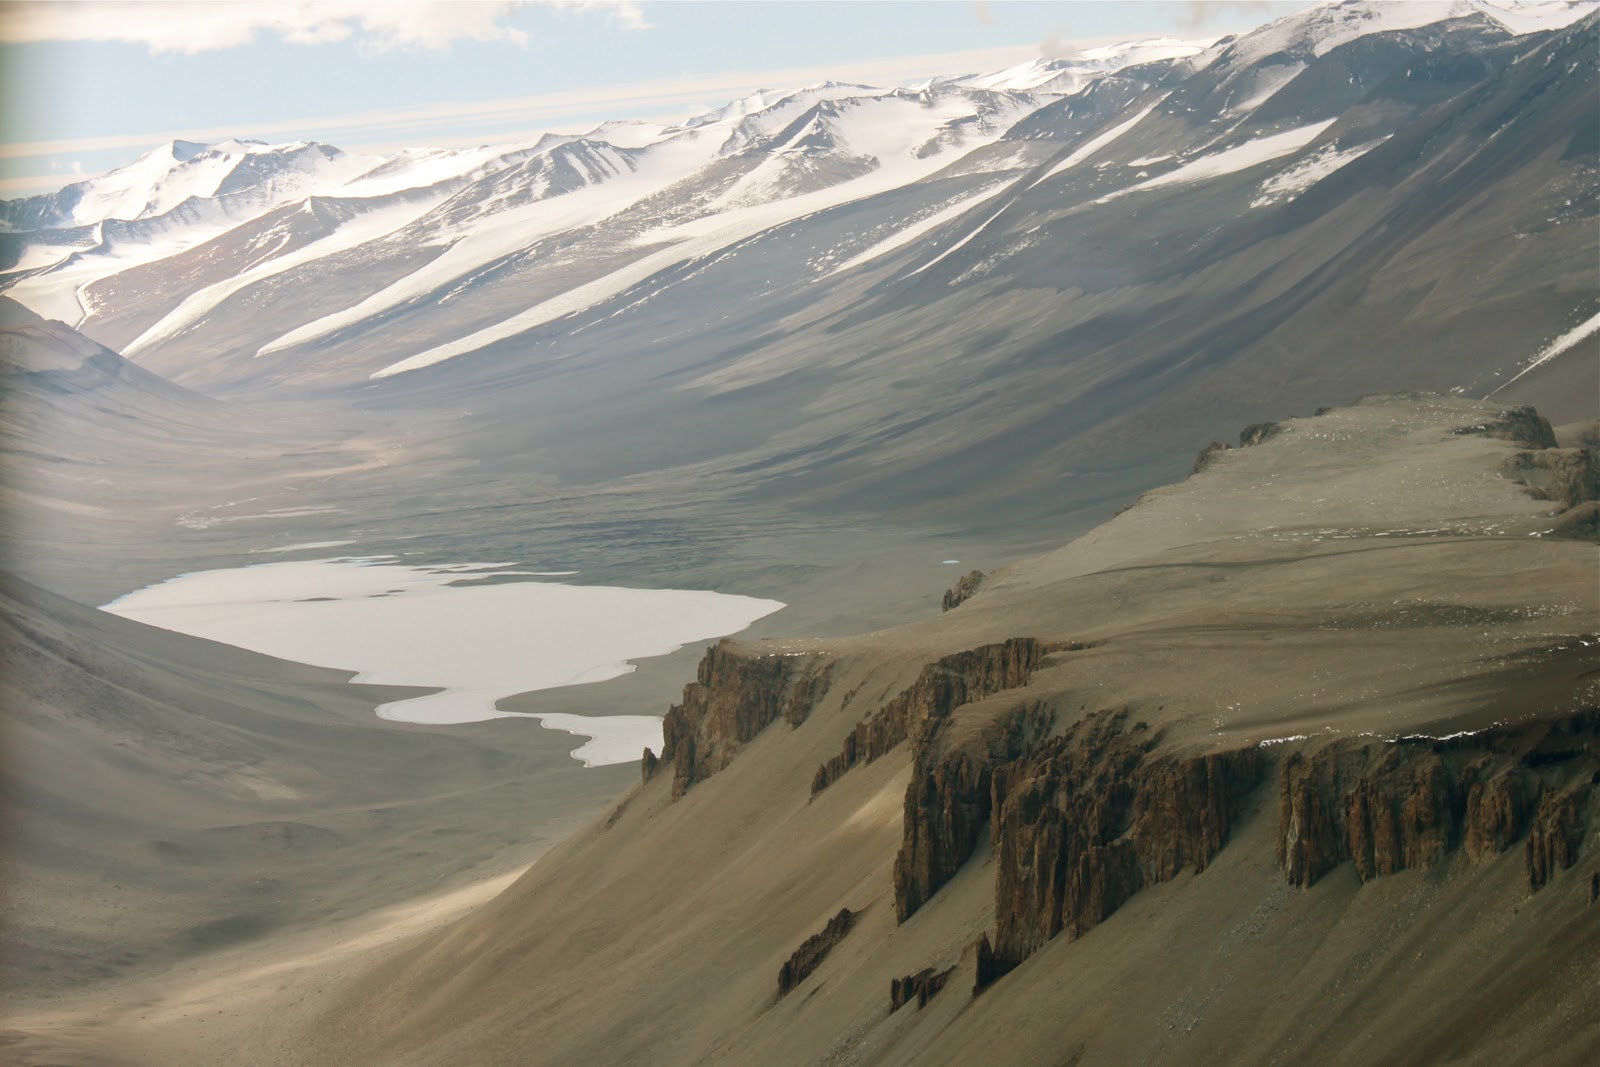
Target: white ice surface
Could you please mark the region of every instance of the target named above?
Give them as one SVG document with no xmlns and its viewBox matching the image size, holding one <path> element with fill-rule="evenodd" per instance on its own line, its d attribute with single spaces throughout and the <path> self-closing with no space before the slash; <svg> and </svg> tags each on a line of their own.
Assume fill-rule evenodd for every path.
<svg viewBox="0 0 1600 1067">
<path fill-rule="evenodd" d="M 443 198 L 442 192 L 439 196 L 405 201 L 355 216 L 321 238 L 283 256 L 275 256 L 271 248 L 239 273 L 190 293 L 180 304 L 127 345 L 122 354 L 132 357 L 147 348 L 172 339 L 192 328 L 229 297 L 250 285 L 308 262 L 352 248 L 390 233 L 422 216 Z M 289 222 L 281 224 L 283 242 L 288 240 Z M 311 210 L 308 200 L 303 210 Z"/>
<path fill-rule="evenodd" d="M 1596 0 L 1578 0 L 1574 3 L 1563 0 L 1541 3 L 1490 3 L 1483 0 L 1468 0 L 1474 8 L 1498 22 L 1510 32 L 1518 35 L 1562 28 L 1577 21 L 1600 7 Z"/>
<path fill-rule="evenodd" d="M 1563 334 L 1542 350 L 1524 368 L 1498 388 L 1489 394 L 1491 396 L 1528 373 L 1600 331 L 1600 313 L 1596 313 L 1584 322 Z"/>
<path fill-rule="evenodd" d="M 404 566 L 382 559 L 336 559 L 268 564 L 187 574 L 131 593 L 103 606 L 107 611 L 148 624 L 303 663 L 358 672 L 355 682 L 440 688 L 437 694 L 381 705 L 377 714 L 394 721 L 456 723 L 518 715 L 497 709 L 496 701 L 526 691 L 599 681 L 633 671 L 632 659 L 669 654 L 688 643 L 732 634 L 784 606 L 781 602 L 711 592 L 520 582 L 452 586 L 448 583 L 509 574 L 484 563 L 432 568 Z M 572 754 L 589 766 L 636 760 L 645 746 L 661 749 L 661 719 L 651 715 L 587 716 L 528 713 L 548 727 L 590 738 Z"/>
<path fill-rule="evenodd" d="M 1120 138 L 1150 114 L 1167 97 L 1163 96 L 1159 99 L 1129 119 L 1105 131 L 1082 145 L 1053 167 L 1041 180 L 1053 177 L 1079 164 Z"/>
<path fill-rule="evenodd" d="M 1075 150 L 1048 172 L 1027 185 L 1021 192 L 1076 165 L 1115 141 L 1145 118 L 1165 98 L 1164 96 L 1135 116 L 1095 137 Z M 1009 205 L 1009 201 L 955 243 L 928 262 L 915 270 L 908 276 L 913 276 L 929 269 L 970 242 L 1001 215 Z"/>
<path fill-rule="evenodd" d="M 98 247 L 85 252 L 72 262 L 23 280 L 5 293 L 42 316 L 78 327 L 91 309 L 80 301 L 80 290 L 96 281 L 129 269 L 179 254 L 233 228 L 243 220 L 220 218 L 169 232 L 148 242 L 119 244 L 111 247 Z"/>
<path fill-rule="evenodd" d="M 1173 185 L 1197 182 L 1240 171 L 1293 153 L 1312 141 L 1337 120 L 1331 119 L 1254 140 L 1238 146 L 1190 160 L 1176 169 L 1100 198 L 1101 203 L 1129 193 Z"/>
<path fill-rule="evenodd" d="M 1250 87 L 1246 91 L 1250 94 L 1243 100 L 1230 104 L 1228 112 L 1235 115 L 1250 112 L 1263 104 L 1292 81 L 1305 69 L 1305 65 L 1300 63 L 1289 63 L 1270 66 L 1263 68 L 1256 74 Z"/>
<path fill-rule="evenodd" d="M 1336 143 L 1323 146 L 1300 161 L 1264 181 L 1260 193 L 1251 203 L 1251 207 L 1260 207 L 1286 199 L 1291 200 L 1315 184 L 1362 156 L 1387 140 L 1391 134 L 1381 138 L 1341 151 Z"/>
<path fill-rule="evenodd" d="M 342 547 L 356 543 L 352 540 L 334 540 L 328 541 L 299 543 L 276 547 L 251 550 L 252 554 L 262 554 L 285 553 L 334 547 Z"/>
<path fill-rule="evenodd" d="M 883 240 L 856 254 L 827 273 L 824 277 L 842 272 L 883 256 L 912 241 L 975 206 L 991 199 L 1005 190 L 1007 184 L 1003 183 L 997 187 L 983 190 L 955 200 L 939 210 L 902 228 Z"/>
<path fill-rule="evenodd" d="M 671 266 L 711 254 L 770 229 L 814 213 L 913 182 L 948 165 L 947 155 L 939 152 L 918 160 L 909 148 L 924 131 L 913 132 L 888 120 L 909 117 L 915 112 L 896 107 L 850 126 L 847 136 L 871 147 L 882 165 L 863 176 L 802 195 L 745 204 L 676 225 L 659 227 L 638 236 L 638 245 L 667 245 L 609 274 L 545 300 L 512 317 L 384 367 L 370 375 L 376 379 L 430 366 L 477 350 L 594 305 L 619 294 Z M 964 142 L 966 150 L 997 139 L 1004 127 L 996 126 L 990 133 Z M 282 338 L 261 351 L 266 352 L 284 343 Z"/>
<path fill-rule="evenodd" d="M 424 296 L 452 282 L 469 276 L 487 263 L 525 247 L 546 236 L 596 223 L 706 164 L 715 146 L 714 137 L 685 136 L 662 145 L 639 171 L 620 175 L 612 180 L 522 206 L 480 216 L 461 229 L 431 234 L 433 245 L 447 245 L 447 249 L 410 274 L 348 308 L 302 324 L 262 346 L 256 355 L 265 356 L 322 338 L 388 310 Z"/>
</svg>

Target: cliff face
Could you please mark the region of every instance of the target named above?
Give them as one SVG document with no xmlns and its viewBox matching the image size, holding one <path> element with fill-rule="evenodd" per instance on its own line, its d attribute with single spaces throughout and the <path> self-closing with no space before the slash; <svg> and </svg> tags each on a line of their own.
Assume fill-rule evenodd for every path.
<svg viewBox="0 0 1600 1067">
<path fill-rule="evenodd" d="M 813 778 L 811 791 L 814 796 L 857 764 L 872 762 L 906 740 L 920 723 L 947 716 L 959 706 L 1025 684 L 1050 648 L 1034 638 L 1014 638 L 999 644 L 987 645 L 945 657 L 925 667 L 914 684 L 855 727 L 845 740 L 840 753 L 819 767 Z"/>
<path fill-rule="evenodd" d="M 695 782 L 701 781 L 727 766 L 742 746 L 780 717 L 793 726 L 800 725 L 826 693 L 831 677 L 832 660 L 824 654 L 783 654 L 749 655 L 739 652 L 726 640 L 709 649 L 697 669 L 697 680 L 685 686 L 682 702 L 671 707 L 663 720 L 663 747 L 659 762 L 673 766 L 673 798 L 681 797 Z M 641 770 L 647 779 L 654 770 L 657 761 L 646 751 Z"/>
<path fill-rule="evenodd" d="M 1280 822 L 1276 854 L 1290 883 L 1309 886 L 1342 861 L 1352 861 L 1361 880 L 1433 865 L 1460 847 L 1475 859 L 1497 855 L 1528 833 L 1526 856 L 1529 889 L 1538 890 L 1553 872 L 1574 864 L 1600 765 L 1600 712 L 1590 709 L 1551 723 L 1501 727 L 1453 739 L 1404 738 L 1391 742 L 1336 741 L 1308 753 L 1290 753 L 1280 771 Z"/>
<path fill-rule="evenodd" d="M 781 998 L 791 991 L 815 970 L 832 950 L 853 929 L 857 915 L 848 908 L 844 908 L 829 920 L 824 929 L 802 943 L 780 969 L 778 977 L 777 997 Z"/>
<path fill-rule="evenodd" d="M 1550 422 L 1531 407 L 1525 406 L 1501 411 L 1495 415 L 1482 421 L 1457 428 L 1454 432 L 1461 434 L 1483 434 L 1500 439 L 1511 441 L 1532 449 L 1549 449 L 1557 446 L 1557 440 Z"/>
<path fill-rule="evenodd" d="M 992 834 L 996 850 L 996 932 L 987 969 L 991 977 L 1006 972 L 1064 929 L 1076 937 L 1105 918 L 1142 887 L 1168 880 L 1189 866 L 1199 873 L 1225 842 L 1244 799 L 1263 776 L 1263 759 L 1257 747 L 1197 756 L 1168 755 L 1155 751 L 1157 738 L 1142 722 L 1127 726 L 1125 712 L 1110 709 L 1090 715 L 1023 758 L 994 769 L 992 785 Z"/>
<path fill-rule="evenodd" d="M 950 719 L 928 719 L 915 742 L 912 777 L 904 801 L 903 842 L 893 867 L 896 918 L 902 923 L 947 882 L 974 852 L 990 824 L 993 770 L 1029 752 L 1050 729 L 1055 715 L 1042 704 L 1032 703 L 1006 709 L 976 729 L 959 730 Z"/>
<path fill-rule="evenodd" d="M 1529 491 L 1535 496 L 1561 504 L 1565 508 L 1574 508 L 1600 498 L 1600 467 L 1591 448 L 1549 449 L 1518 453 L 1506 462 L 1506 473 L 1513 480 L 1529 487 Z"/>
<path fill-rule="evenodd" d="M 951 967 L 941 971 L 930 967 L 908 976 L 891 980 L 890 1013 L 915 1000 L 920 1009 L 946 985 L 955 968 Z"/>
<path fill-rule="evenodd" d="M 978 591 L 986 577 L 982 571 L 974 569 L 959 579 L 952 588 L 946 591 L 942 599 L 942 611 L 949 611 L 963 603 Z"/>
</svg>

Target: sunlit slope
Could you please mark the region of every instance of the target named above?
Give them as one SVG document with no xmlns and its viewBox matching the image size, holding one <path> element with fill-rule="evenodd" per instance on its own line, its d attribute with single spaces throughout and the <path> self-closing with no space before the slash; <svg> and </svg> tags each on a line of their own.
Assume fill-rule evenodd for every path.
<svg viewBox="0 0 1600 1067">
<path fill-rule="evenodd" d="M 617 775 L 581 769 L 567 754 L 571 738 L 524 723 L 453 731 L 383 722 L 371 712 L 375 703 L 417 690 L 348 686 L 345 673 L 293 664 L 147 626 L 76 604 L 7 576 L 0 592 L 0 666 L 6 818 L 5 984 L 12 1006 L 118 979 L 145 976 L 217 948 L 355 915 L 512 866 L 539 851 L 545 842 L 507 829 L 527 826 L 530 811 L 552 835 L 617 789 Z"/>
<path fill-rule="evenodd" d="M 669 719 L 668 758 L 605 819 L 561 847 L 484 910 L 406 949 L 311 1014 L 317 1020 L 288 1046 L 309 1059 L 363 1056 L 394 1062 L 898 1062 L 1047 1061 L 1065 1047 L 1087 1060 L 1232 1063 L 1321 1058 L 1332 1047 L 1399 1062 L 1422 1050 L 1471 1062 L 1580 1062 L 1597 1034 L 1587 994 L 1597 976 L 1592 910 L 1600 613 L 1595 545 L 1550 537 L 1566 505 L 1536 498 L 1504 473 L 1530 452 L 1557 466 L 1581 453 L 1510 441 L 1528 427 L 1459 400 L 1387 398 L 1282 425 L 1259 446 L 1222 452 L 1195 478 L 1152 494 L 1099 530 L 1051 555 L 1009 567 L 960 608 L 924 622 L 841 641 L 727 643 Z M 1318 839 L 1303 820 L 1310 797 L 1333 813 L 1336 836 Z M 920 974 L 944 980 L 901 1008 L 890 994 Z M 801 948 L 844 908 L 856 914 L 846 931 Z M 1491 817 L 1484 790 L 1517 797 L 1514 816 Z M 780 997 L 779 969 L 806 959 L 794 990 Z M 1042 893 L 1060 861 L 1055 927 Z"/>
</svg>

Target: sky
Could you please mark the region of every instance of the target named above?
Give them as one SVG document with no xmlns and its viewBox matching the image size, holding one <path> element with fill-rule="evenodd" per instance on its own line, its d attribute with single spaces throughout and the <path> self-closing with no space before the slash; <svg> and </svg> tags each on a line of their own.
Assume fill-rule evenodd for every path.
<svg viewBox="0 0 1600 1067">
<path fill-rule="evenodd" d="M 1306 6 L 1309 0 L 1091 0 L 971 0 L 564 0 L 424 2 L 420 0 L 32 1 L 0 3 L 0 199 L 53 191 L 83 175 L 101 174 L 168 140 L 317 140 L 374 154 L 420 145 L 457 146 L 530 140 L 547 131 L 581 132 L 606 119 L 689 117 L 760 89 L 798 86 L 828 79 L 883 85 L 996 69 L 1114 41 L 1156 37 L 1211 38 L 1248 29 Z"/>
</svg>

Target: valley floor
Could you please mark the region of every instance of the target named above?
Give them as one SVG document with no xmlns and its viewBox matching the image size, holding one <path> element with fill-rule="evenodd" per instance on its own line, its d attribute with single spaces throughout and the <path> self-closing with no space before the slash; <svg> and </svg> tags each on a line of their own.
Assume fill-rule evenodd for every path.
<svg viewBox="0 0 1600 1067">
<path fill-rule="evenodd" d="M 222 952 L 9 1021 L 15 1048 L 74 1062 L 384 1063 L 964 1063 L 1583 1062 L 1600 1038 L 1592 1007 L 1600 979 L 1600 847 L 1600 565 L 1593 542 L 1556 537 L 1595 508 L 1548 499 L 1586 453 L 1513 441 L 1526 427 L 1469 401 L 1386 397 L 1270 429 L 1060 550 L 1000 570 L 958 609 L 856 637 L 724 641 L 668 717 L 666 752 L 644 780 L 518 877 L 479 882 L 428 901 Z M 804 947 L 845 909 L 854 921 Z"/>
</svg>

